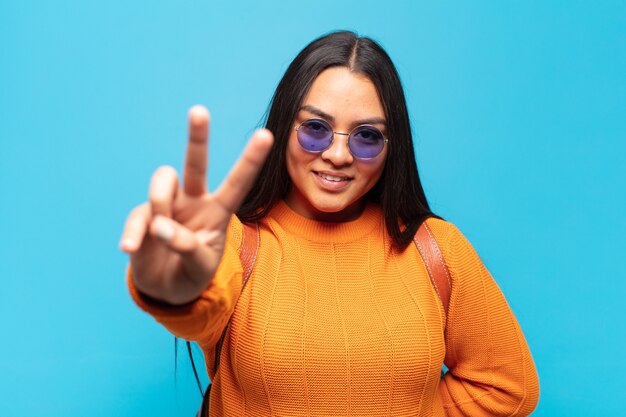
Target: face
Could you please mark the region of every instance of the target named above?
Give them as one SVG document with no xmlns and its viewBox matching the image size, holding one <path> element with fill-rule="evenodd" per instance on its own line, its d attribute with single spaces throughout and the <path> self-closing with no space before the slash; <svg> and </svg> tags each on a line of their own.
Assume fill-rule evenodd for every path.
<svg viewBox="0 0 626 417">
<path fill-rule="evenodd" d="M 326 121 L 335 132 L 348 133 L 357 126 L 364 124 L 370 124 L 376 127 L 386 136 L 386 127 L 384 111 L 374 85 L 366 76 L 351 71 L 344 67 L 333 67 L 324 71 L 315 79 L 298 112 L 287 146 L 286 165 L 293 185 L 286 199 L 286 203 L 298 214 L 315 220 L 336 222 L 353 220 L 359 216 L 365 205 L 364 196 L 377 182 L 382 174 L 388 149 L 387 143 L 381 153 L 373 158 L 365 160 L 355 158 L 348 147 L 347 136 L 336 134 L 330 147 L 319 153 L 308 152 L 301 147 L 298 141 L 296 129 L 303 121 L 314 118 Z"/>
</svg>

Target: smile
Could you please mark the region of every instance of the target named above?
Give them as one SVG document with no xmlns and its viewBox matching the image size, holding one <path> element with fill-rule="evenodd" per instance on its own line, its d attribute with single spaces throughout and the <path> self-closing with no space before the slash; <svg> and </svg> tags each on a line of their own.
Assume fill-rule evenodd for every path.
<svg viewBox="0 0 626 417">
<path fill-rule="evenodd" d="M 313 171 L 314 177 L 317 179 L 316 182 L 321 189 L 332 192 L 337 192 L 345 190 L 349 185 L 354 178 L 346 176 L 334 175 L 328 173 L 322 172 Z"/>
<path fill-rule="evenodd" d="M 350 179 L 343 177 L 339 177 L 325 174 L 317 173 L 319 176 L 329 181 L 339 182 L 340 181 L 347 181 Z"/>
<path fill-rule="evenodd" d="M 349 181 L 353 178 L 344 176 L 340 176 L 332 175 L 320 172 L 314 172 L 316 175 L 328 181 L 336 182 Z"/>
</svg>

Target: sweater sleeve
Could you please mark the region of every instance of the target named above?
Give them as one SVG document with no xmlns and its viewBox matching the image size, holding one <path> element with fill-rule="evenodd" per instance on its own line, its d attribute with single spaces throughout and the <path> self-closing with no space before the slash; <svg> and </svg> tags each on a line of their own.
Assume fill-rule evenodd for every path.
<svg viewBox="0 0 626 417">
<path fill-rule="evenodd" d="M 444 253 L 452 280 L 452 287 L 445 334 L 446 348 L 445 363 L 449 370 L 439 384 L 439 394 L 447 416 L 527 416 L 536 408 L 539 395 L 538 376 L 528 347 L 522 332 L 502 293 L 473 248 L 456 227 L 452 226 Z"/>
<path fill-rule="evenodd" d="M 229 320 L 241 291 L 242 281 L 242 267 L 239 255 L 241 239 L 241 224 L 234 214 L 229 225 L 227 240 L 224 252 L 217 271 L 207 287 L 195 301 L 181 306 L 170 306 L 151 300 L 139 292 L 134 283 L 132 267 L 128 266 L 127 277 L 127 282 L 130 294 L 136 304 L 177 337 L 192 341 L 196 341 L 203 345 L 211 346 L 217 342 Z"/>
</svg>

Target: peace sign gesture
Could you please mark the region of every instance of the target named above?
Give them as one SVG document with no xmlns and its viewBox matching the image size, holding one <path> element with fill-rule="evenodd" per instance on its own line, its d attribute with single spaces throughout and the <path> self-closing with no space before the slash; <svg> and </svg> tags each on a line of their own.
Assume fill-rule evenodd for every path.
<svg viewBox="0 0 626 417">
<path fill-rule="evenodd" d="M 214 193 L 209 193 L 206 186 L 209 120 L 209 114 L 205 107 L 195 106 L 189 110 L 189 137 L 183 174 L 183 185 L 180 189 L 176 169 L 168 166 L 159 167 L 152 176 L 149 191 L 149 201 L 134 208 L 127 218 L 119 247 L 129 255 L 136 287 L 144 294 L 171 304 L 182 304 L 196 299 L 208 285 L 218 266 L 224 250 L 227 226 L 231 215 L 237 210 L 250 189 L 273 143 L 273 136 L 268 130 L 260 129 L 254 133 L 240 158 L 235 164 L 226 178 Z"/>
</svg>

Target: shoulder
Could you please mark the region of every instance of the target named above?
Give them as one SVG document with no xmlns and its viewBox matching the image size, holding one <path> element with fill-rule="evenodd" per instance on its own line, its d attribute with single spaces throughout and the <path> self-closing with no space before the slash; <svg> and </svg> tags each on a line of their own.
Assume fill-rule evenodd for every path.
<svg viewBox="0 0 626 417">
<path fill-rule="evenodd" d="M 458 263 L 459 258 L 464 258 L 468 255 L 474 256 L 475 252 L 470 243 L 456 225 L 448 221 L 436 218 L 428 218 L 425 222 L 430 232 L 439 246 L 447 265 Z"/>
<path fill-rule="evenodd" d="M 439 246 L 443 249 L 447 247 L 452 239 L 460 232 L 456 226 L 452 223 L 448 221 L 433 217 L 431 217 L 427 219 L 426 218 L 425 223 L 429 231 L 433 236 L 437 242 Z"/>
</svg>

